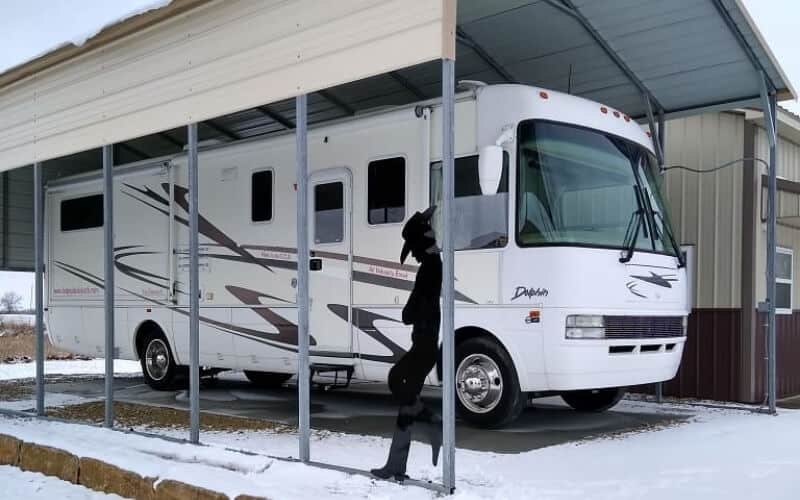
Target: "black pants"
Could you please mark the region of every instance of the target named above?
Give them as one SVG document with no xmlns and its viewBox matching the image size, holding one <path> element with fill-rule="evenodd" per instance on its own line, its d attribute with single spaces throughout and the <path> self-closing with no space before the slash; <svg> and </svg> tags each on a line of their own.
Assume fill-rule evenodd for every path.
<svg viewBox="0 0 800 500">
<path fill-rule="evenodd" d="M 403 408 L 416 405 L 427 376 L 436 364 L 438 357 L 438 325 L 430 325 L 430 328 L 414 327 L 412 334 L 412 347 L 390 370 L 388 380 L 390 391 L 401 406 L 401 410 L 398 416 L 398 424 L 404 427 L 409 424 L 404 416 L 410 417 L 408 409 Z"/>
</svg>

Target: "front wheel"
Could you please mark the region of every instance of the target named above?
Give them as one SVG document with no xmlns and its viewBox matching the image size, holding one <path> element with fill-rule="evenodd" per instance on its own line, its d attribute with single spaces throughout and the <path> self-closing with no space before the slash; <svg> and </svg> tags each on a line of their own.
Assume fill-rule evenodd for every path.
<svg viewBox="0 0 800 500">
<path fill-rule="evenodd" d="M 603 412 L 615 406 L 622 398 L 626 394 L 626 389 L 622 387 L 571 391 L 562 393 L 561 397 L 569 406 L 578 411 L 585 412 Z"/>
<path fill-rule="evenodd" d="M 517 374 L 512 361 L 505 349 L 492 339 L 481 337 L 466 339 L 456 346 L 456 373 L 455 377 L 457 410 L 461 418 L 479 427 L 496 428 L 504 426 L 517 418 L 525 407 L 526 399 L 520 390 Z"/>
</svg>

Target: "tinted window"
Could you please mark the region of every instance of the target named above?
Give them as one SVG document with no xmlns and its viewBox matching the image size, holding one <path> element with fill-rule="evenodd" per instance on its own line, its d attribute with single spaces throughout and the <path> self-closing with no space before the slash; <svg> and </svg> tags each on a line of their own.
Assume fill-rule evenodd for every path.
<svg viewBox="0 0 800 500">
<path fill-rule="evenodd" d="M 507 241 L 508 205 L 508 153 L 503 154 L 503 168 L 497 193 L 493 195 L 485 195 L 481 193 L 478 171 L 478 156 L 461 157 L 455 160 L 454 165 L 455 176 L 454 183 L 454 246 L 456 250 L 504 247 Z M 441 162 L 431 163 L 431 204 L 440 206 L 442 197 L 442 179 Z M 439 236 L 438 229 L 441 225 L 441 211 L 437 209 L 434 219 L 434 226 L 437 230 L 437 239 Z"/>
<path fill-rule="evenodd" d="M 273 201 L 272 197 L 273 191 L 273 172 L 269 170 L 252 173 L 251 183 L 251 220 L 255 222 L 272 220 Z"/>
<path fill-rule="evenodd" d="M 103 226 L 103 194 L 95 195 L 61 201 L 61 219 L 60 221 L 61 231 L 68 231 L 101 227 Z"/>
<path fill-rule="evenodd" d="M 368 166 L 368 223 L 373 224 L 399 223 L 403 221 L 405 214 L 405 158 L 399 157 L 372 161 Z"/>
<path fill-rule="evenodd" d="M 332 183 L 319 184 L 314 187 L 314 235 L 316 243 L 337 243 L 343 241 L 344 227 L 344 209 L 343 184 L 340 182 L 330 182 Z"/>
</svg>

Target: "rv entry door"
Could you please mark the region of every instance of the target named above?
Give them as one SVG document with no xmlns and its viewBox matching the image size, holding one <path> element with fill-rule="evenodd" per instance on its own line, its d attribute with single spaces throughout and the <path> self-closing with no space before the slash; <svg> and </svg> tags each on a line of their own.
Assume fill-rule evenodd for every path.
<svg viewBox="0 0 800 500">
<path fill-rule="evenodd" d="M 314 172 L 310 178 L 309 212 L 310 216 L 309 238 L 310 260 L 309 285 L 310 299 L 309 330 L 313 340 L 310 350 L 312 361 L 346 365 L 352 364 L 352 275 L 352 240 L 351 236 L 352 202 L 352 174 L 348 168 L 331 168 Z"/>
</svg>

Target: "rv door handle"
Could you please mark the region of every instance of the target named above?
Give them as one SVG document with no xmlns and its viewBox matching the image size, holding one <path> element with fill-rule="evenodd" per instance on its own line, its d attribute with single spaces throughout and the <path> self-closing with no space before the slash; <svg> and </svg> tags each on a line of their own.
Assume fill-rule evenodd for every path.
<svg viewBox="0 0 800 500">
<path fill-rule="evenodd" d="M 320 258 L 311 258 L 309 261 L 309 267 L 310 271 L 318 271 L 322 270 L 322 259 Z"/>
</svg>

